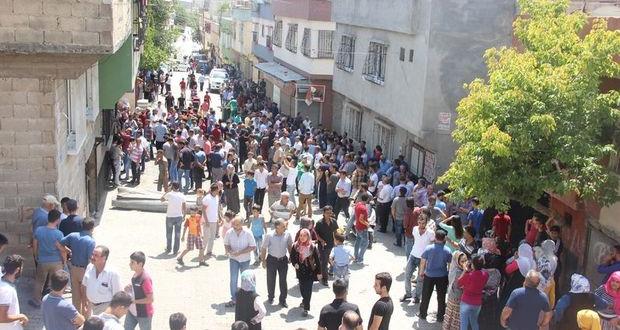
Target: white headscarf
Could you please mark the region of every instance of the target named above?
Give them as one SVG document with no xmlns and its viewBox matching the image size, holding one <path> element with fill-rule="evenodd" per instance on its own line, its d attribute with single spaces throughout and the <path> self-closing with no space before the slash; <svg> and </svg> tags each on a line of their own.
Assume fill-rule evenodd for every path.
<svg viewBox="0 0 620 330">
<path fill-rule="evenodd" d="M 524 243 L 519 246 L 518 251 L 518 258 L 516 259 L 519 269 L 520 273 L 525 277 L 529 271 L 536 268 L 536 263 L 533 257 L 533 252 L 531 247 L 528 243 Z"/>
<path fill-rule="evenodd" d="M 590 285 L 588 279 L 582 275 L 576 273 L 571 276 L 571 287 L 570 292 L 573 293 L 585 293 L 590 292 Z"/>
</svg>

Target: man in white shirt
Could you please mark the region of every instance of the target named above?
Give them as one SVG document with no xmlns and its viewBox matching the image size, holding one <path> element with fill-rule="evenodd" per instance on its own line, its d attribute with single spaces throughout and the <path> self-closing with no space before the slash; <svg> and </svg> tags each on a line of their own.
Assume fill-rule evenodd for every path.
<svg viewBox="0 0 620 330">
<path fill-rule="evenodd" d="M 161 198 L 161 202 L 168 201 L 166 217 L 166 254 L 171 252 L 171 247 L 173 254 L 177 254 L 180 246 L 180 239 L 181 227 L 184 215 L 186 212 L 186 199 L 184 194 L 179 191 L 180 187 L 180 182 L 174 182 L 171 184 L 172 190 L 164 194 Z M 173 229 L 174 231 L 174 245 L 172 245 L 172 239 Z"/>
<path fill-rule="evenodd" d="M 247 157 L 247 158 L 242 165 L 242 169 L 244 173 L 246 173 L 250 171 L 256 171 L 257 161 L 254 157 L 254 153 L 252 152 L 248 152 Z"/>
<path fill-rule="evenodd" d="M 122 288 L 119 274 L 113 269 L 106 265 L 109 254 L 109 249 L 105 246 L 100 245 L 94 249 L 91 258 L 91 262 L 86 268 L 82 282 L 82 297 L 87 297 L 82 302 L 84 306 L 82 308 L 86 317 L 90 315 L 96 315 L 102 313 L 109 306 L 113 296 L 118 292 L 122 291 Z"/>
<path fill-rule="evenodd" d="M 120 319 L 127 314 L 129 308 L 133 302 L 133 300 L 130 294 L 123 291 L 120 291 L 113 296 L 109 306 L 105 309 L 106 310 L 97 316 L 104 321 L 104 326 L 103 330 L 124 330 L 124 326 L 121 324 Z"/>
<path fill-rule="evenodd" d="M 266 168 L 266 164 L 262 161 L 258 162 L 256 171 L 254 173 L 254 179 L 256 182 L 256 190 L 254 198 L 254 203 L 260 206 L 260 212 L 262 212 L 263 202 L 264 204 L 264 198 L 267 186 L 267 178 L 269 174 Z"/>
<path fill-rule="evenodd" d="M 295 160 L 289 160 L 287 156 L 282 167 L 287 169 L 288 173 L 286 177 L 286 191 L 289 193 L 290 199 L 296 206 L 295 193 L 297 185 L 296 181 L 298 172 Z"/>
<path fill-rule="evenodd" d="M 6 257 L 3 266 L 4 275 L 0 281 L 0 330 L 22 330 L 29 320 L 27 316 L 20 313 L 20 308 L 17 293 L 15 287 L 16 280 L 21 276 L 24 259 L 18 255 L 11 255 Z"/>
<path fill-rule="evenodd" d="M 306 215 L 312 218 L 312 199 L 314 191 L 315 179 L 312 168 L 308 165 L 304 165 L 304 172 L 301 176 L 298 183 L 299 195 L 299 204 L 297 210 L 297 216 L 299 217 L 303 215 L 304 207 L 306 210 Z"/>
<path fill-rule="evenodd" d="M 153 127 L 153 131 L 155 138 L 156 149 L 159 150 L 163 149 L 163 146 L 166 141 L 166 135 L 168 130 L 166 126 L 163 124 L 163 120 L 162 119 L 158 119 L 155 126 Z"/>
<path fill-rule="evenodd" d="M 217 183 L 213 183 L 210 188 L 210 193 L 205 196 L 202 200 L 203 222 L 204 226 L 203 227 L 204 236 L 206 241 L 206 256 L 209 257 L 213 255 L 212 253 L 214 241 L 216 237 L 217 227 L 220 222 L 219 201 L 218 193 L 219 189 Z"/>
<path fill-rule="evenodd" d="M 385 233 L 387 229 L 389 214 L 390 214 L 392 198 L 393 187 L 390 185 L 391 179 L 388 175 L 383 175 L 382 180 L 382 185 L 377 197 L 378 206 L 377 209 L 377 220 L 380 227 L 379 232 Z"/>
<path fill-rule="evenodd" d="M 368 191 L 374 196 L 376 196 L 377 187 L 379 179 L 378 177 L 376 165 L 373 165 L 369 166 L 369 172 Z"/>
<path fill-rule="evenodd" d="M 352 190 L 352 184 L 351 180 L 347 176 L 347 172 L 344 170 L 339 170 L 339 179 L 336 185 L 335 189 L 337 197 L 334 209 L 334 216 L 336 220 L 340 212 L 343 211 L 347 220 L 350 219 L 349 206 L 349 200 L 351 196 Z"/>
<path fill-rule="evenodd" d="M 419 266 L 425 248 L 434 241 L 434 237 L 435 233 L 429 228 L 427 228 L 427 223 L 431 213 L 427 210 L 422 210 L 418 218 L 418 225 L 413 228 L 414 244 L 408 259 L 406 268 L 405 289 L 405 295 L 401 298 L 401 302 L 411 299 L 411 279 L 413 274 Z M 416 280 L 416 286 L 414 298 L 414 303 L 419 303 L 422 292 L 423 278 L 419 277 Z"/>
<path fill-rule="evenodd" d="M 241 218 L 237 216 L 231 221 L 232 228 L 228 230 L 224 237 L 224 244 L 226 252 L 229 256 L 230 270 L 230 285 L 231 301 L 226 304 L 227 307 L 231 307 L 235 305 L 238 285 L 238 278 L 240 273 L 249 268 L 251 252 L 255 250 L 256 244 L 253 234 L 249 229 L 243 226 Z"/>
</svg>

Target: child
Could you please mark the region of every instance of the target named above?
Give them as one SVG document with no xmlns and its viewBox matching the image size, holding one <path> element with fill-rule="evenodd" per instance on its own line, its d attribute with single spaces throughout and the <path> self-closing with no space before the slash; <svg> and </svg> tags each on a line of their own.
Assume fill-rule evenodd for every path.
<svg viewBox="0 0 620 330">
<path fill-rule="evenodd" d="M 169 191 L 168 186 L 169 177 L 168 174 L 168 161 L 164 158 L 164 154 L 163 149 L 159 149 L 161 150 L 157 150 L 155 164 L 158 165 L 159 173 L 157 184 L 157 191 L 161 191 L 163 186 L 164 191 L 167 192 Z"/>
<path fill-rule="evenodd" d="M 229 229 L 232 228 L 232 220 L 235 216 L 235 213 L 229 210 L 227 210 L 224 214 L 224 218 L 221 225 L 220 225 L 221 230 L 220 235 L 221 237 L 225 237 L 226 234 Z"/>
<path fill-rule="evenodd" d="M 260 206 L 255 203 L 252 207 L 252 214 L 249 220 L 249 226 L 253 234 L 256 244 L 256 248 L 254 252 L 255 260 L 254 265 L 258 265 L 260 263 L 259 258 L 259 252 L 262 245 L 263 237 L 266 231 L 266 225 L 264 217 L 261 216 L 260 211 Z"/>
<path fill-rule="evenodd" d="M 201 209 L 202 205 L 202 201 L 204 197 L 206 194 L 205 190 L 201 188 L 200 188 L 196 190 L 196 207 L 199 209 Z"/>
<path fill-rule="evenodd" d="M 349 267 L 350 262 L 354 260 L 354 257 L 350 247 L 342 245 L 345 239 L 343 234 L 337 231 L 334 235 L 335 248 L 330 253 L 329 261 L 333 269 L 334 279 L 340 278 L 348 281 Z"/>
<path fill-rule="evenodd" d="M 249 218 L 252 212 L 252 208 L 254 204 L 254 198 L 257 186 L 257 184 L 254 178 L 254 172 L 249 170 L 246 174 L 244 181 L 244 207 L 246 214 L 246 222 L 249 221 Z"/>
<path fill-rule="evenodd" d="M 195 246 L 199 251 L 199 266 L 209 266 L 205 261 L 204 252 L 204 248 L 202 236 L 201 223 L 202 218 L 201 213 L 196 207 L 191 207 L 190 211 L 190 215 L 186 216 L 186 217 L 182 234 L 181 241 L 185 241 L 185 236 L 189 228 L 189 231 L 186 248 L 180 255 L 177 259 L 177 263 L 184 267 L 183 257 L 191 250 L 193 250 Z"/>
</svg>

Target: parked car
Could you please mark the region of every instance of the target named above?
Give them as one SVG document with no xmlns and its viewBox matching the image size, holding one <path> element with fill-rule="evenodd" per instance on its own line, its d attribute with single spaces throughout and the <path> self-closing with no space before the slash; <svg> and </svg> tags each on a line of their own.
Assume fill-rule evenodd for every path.
<svg viewBox="0 0 620 330">
<path fill-rule="evenodd" d="M 215 68 L 217 69 L 212 69 L 209 75 L 208 82 L 209 80 L 209 90 L 210 92 L 217 91 L 219 92 L 221 88 L 222 88 L 224 83 L 228 81 L 228 74 L 225 69 Z"/>
</svg>

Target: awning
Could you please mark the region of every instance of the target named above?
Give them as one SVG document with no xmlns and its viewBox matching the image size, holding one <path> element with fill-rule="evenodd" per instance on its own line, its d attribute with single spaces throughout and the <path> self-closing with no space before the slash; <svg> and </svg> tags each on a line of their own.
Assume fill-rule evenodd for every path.
<svg viewBox="0 0 620 330">
<path fill-rule="evenodd" d="M 265 62 L 263 63 L 259 63 L 255 65 L 256 68 L 284 82 L 296 81 L 305 80 L 305 77 L 277 63 L 273 62 Z"/>
</svg>

